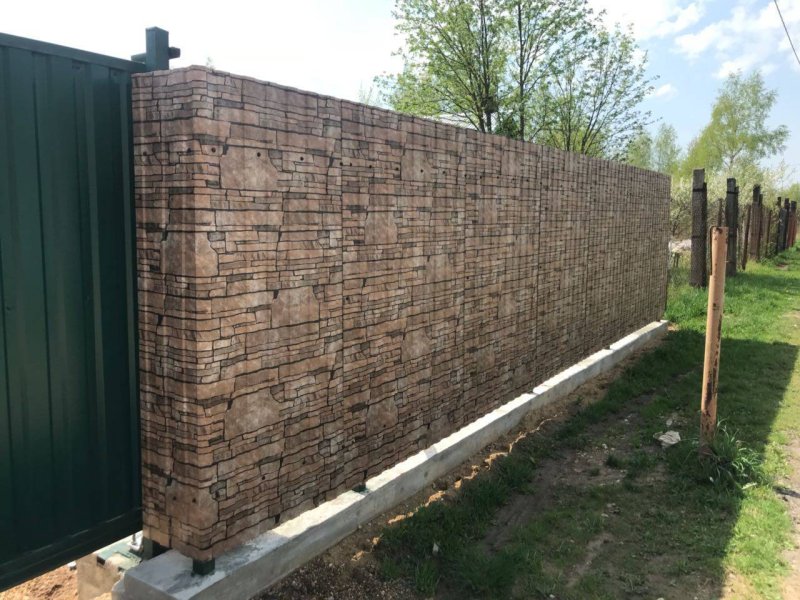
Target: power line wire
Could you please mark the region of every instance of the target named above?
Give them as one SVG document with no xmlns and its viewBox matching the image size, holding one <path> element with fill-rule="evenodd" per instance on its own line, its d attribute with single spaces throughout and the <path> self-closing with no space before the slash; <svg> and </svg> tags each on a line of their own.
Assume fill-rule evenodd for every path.
<svg viewBox="0 0 800 600">
<path fill-rule="evenodd" d="M 773 0 L 777 10 L 785 31 L 791 47 L 798 63 L 800 66 L 800 57 L 794 45 L 790 35 L 784 19 L 779 6 L 777 0 Z"/>
</svg>

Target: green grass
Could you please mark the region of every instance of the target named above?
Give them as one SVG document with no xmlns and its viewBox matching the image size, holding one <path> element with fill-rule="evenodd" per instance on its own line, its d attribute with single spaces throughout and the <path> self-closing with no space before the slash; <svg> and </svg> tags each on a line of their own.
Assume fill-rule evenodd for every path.
<svg viewBox="0 0 800 600">
<path fill-rule="evenodd" d="M 742 597 L 778 598 L 787 567 L 780 556 L 790 543 L 791 521 L 771 482 L 788 469 L 782 447 L 800 431 L 800 326 L 800 252 L 789 251 L 765 264 L 749 264 L 747 272 L 727 281 L 719 391 L 719 416 L 726 424 L 715 442 L 713 460 L 699 461 L 696 449 L 699 396 L 703 357 L 706 293 L 687 286 L 685 271 L 673 274 L 666 317 L 678 325 L 655 350 L 643 356 L 610 385 L 603 399 L 586 407 L 557 428 L 523 438 L 507 457 L 497 460 L 492 468 L 465 484 L 455 497 L 419 509 L 414 516 L 386 528 L 376 551 L 386 578 L 406 578 L 421 597 L 556 598 L 685 597 L 718 598 L 728 575 L 736 574 Z M 586 469 L 584 480 L 534 484 L 540 465 L 614 441 L 603 462 Z M 511 527 L 498 547 L 487 543 L 487 535 L 497 529 L 503 507 L 520 495 L 537 506 L 524 521 Z M 675 414 L 683 441 L 665 452 L 656 445 L 652 435 L 666 429 L 665 419 Z M 619 476 L 611 483 L 603 470 Z M 633 412 L 632 425 L 622 420 Z"/>
</svg>

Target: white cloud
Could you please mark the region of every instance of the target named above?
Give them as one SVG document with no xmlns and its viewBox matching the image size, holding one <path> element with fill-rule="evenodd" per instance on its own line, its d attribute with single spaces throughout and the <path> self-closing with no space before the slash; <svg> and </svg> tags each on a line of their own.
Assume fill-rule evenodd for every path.
<svg viewBox="0 0 800 600">
<path fill-rule="evenodd" d="M 673 98 L 678 92 L 676 87 L 670 83 L 666 83 L 656 88 L 650 95 L 651 97 L 656 98 L 661 98 L 667 100 Z"/>
<path fill-rule="evenodd" d="M 719 23 L 714 23 L 695 33 L 690 33 L 679 36 L 675 39 L 675 44 L 679 51 L 692 60 L 703 53 L 722 37 L 720 31 L 721 27 Z"/>
<path fill-rule="evenodd" d="M 698 0 L 691 2 L 684 0 L 589 0 L 589 4 L 597 11 L 606 10 L 606 22 L 610 25 L 618 23 L 624 26 L 631 24 L 636 38 L 640 40 L 656 37 L 664 37 L 677 34 L 698 23 L 704 13 L 704 0 Z"/>
<path fill-rule="evenodd" d="M 775 60 L 790 61 L 795 69 L 799 68 L 793 55 L 774 3 L 770 0 L 763 0 L 756 5 L 752 0 L 738 0 L 729 17 L 708 25 L 698 31 L 681 35 L 675 39 L 675 48 L 691 61 L 710 51 L 720 63 L 715 75 L 721 78 L 739 70 L 744 71 L 759 69 L 766 74 L 782 67 Z M 779 3 L 788 29 L 794 40 L 800 40 L 800 0 L 780 0 Z"/>
</svg>

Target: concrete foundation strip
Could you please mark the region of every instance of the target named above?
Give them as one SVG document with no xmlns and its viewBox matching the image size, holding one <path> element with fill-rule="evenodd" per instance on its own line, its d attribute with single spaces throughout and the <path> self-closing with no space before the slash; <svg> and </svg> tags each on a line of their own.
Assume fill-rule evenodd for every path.
<svg viewBox="0 0 800 600">
<path fill-rule="evenodd" d="M 113 598 L 121 600 L 247 599 L 257 594 L 356 530 L 358 526 L 386 511 L 453 469 L 487 445 L 515 427 L 528 412 L 565 396 L 587 381 L 609 370 L 633 352 L 667 332 L 667 321 L 651 323 L 581 361 L 538 386 L 530 393 L 523 394 L 433 445 L 367 481 L 363 492 L 349 491 L 216 558 L 216 570 L 208 576 L 192 575 L 192 560 L 173 550 L 143 563 L 127 572 L 114 589 Z"/>
</svg>

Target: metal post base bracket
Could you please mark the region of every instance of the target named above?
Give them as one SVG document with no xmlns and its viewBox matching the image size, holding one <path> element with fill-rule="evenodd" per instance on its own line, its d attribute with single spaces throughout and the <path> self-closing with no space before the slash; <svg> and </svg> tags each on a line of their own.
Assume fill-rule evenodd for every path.
<svg viewBox="0 0 800 600">
<path fill-rule="evenodd" d="M 215 569 L 215 560 L 213 559 L 203 561 L 199 560 L 192 560 L 192 572 L 196 575 L 209 575 L 213 573 Z"/>
</svg>

